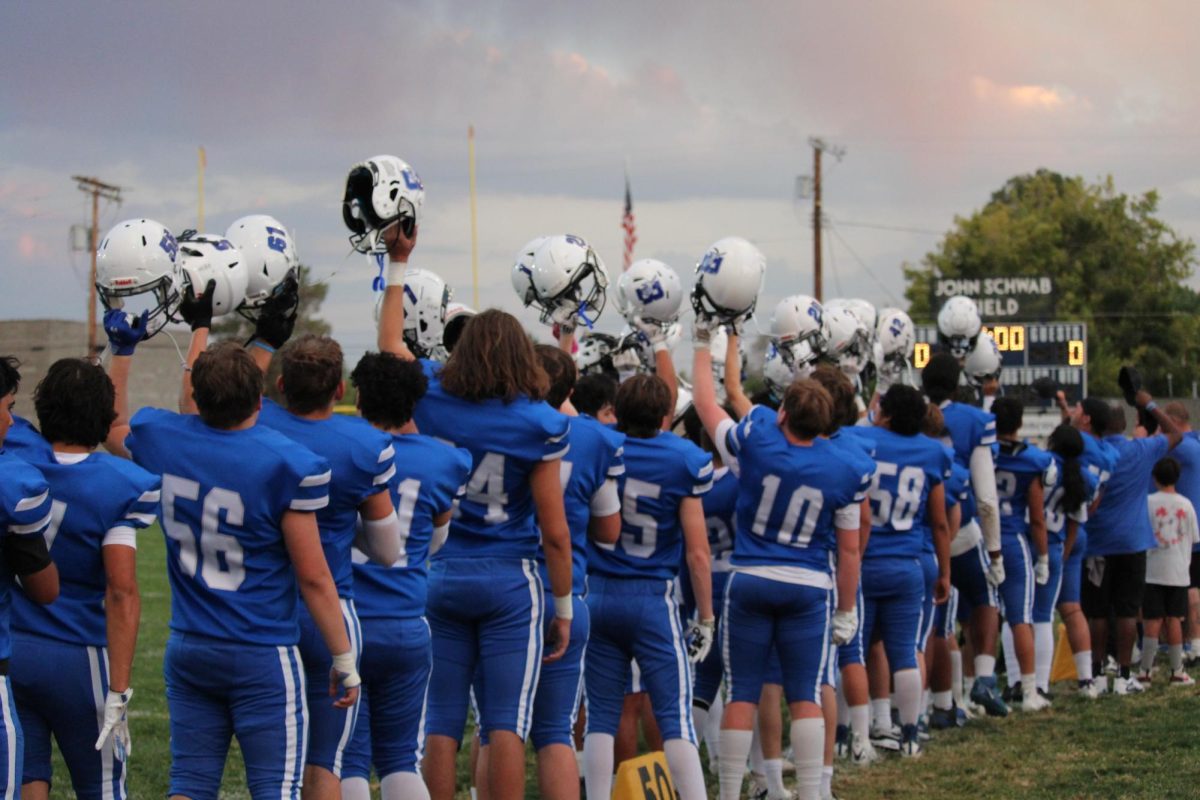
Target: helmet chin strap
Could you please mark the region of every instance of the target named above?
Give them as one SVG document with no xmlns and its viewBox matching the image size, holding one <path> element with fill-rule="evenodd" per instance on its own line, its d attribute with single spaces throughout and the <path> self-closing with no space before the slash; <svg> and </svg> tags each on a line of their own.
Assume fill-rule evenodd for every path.
<svg viewBox="0 0 1200 800">
<path fill-rule="evenodd" d="M 386 288 L 386 282 L 384 277 L 386 252 L 374 252 L 373 255 L 379 273 L 374 278 L 372 284 L 372 291 L 377 293 L 384 292 Z"/>
</svg>

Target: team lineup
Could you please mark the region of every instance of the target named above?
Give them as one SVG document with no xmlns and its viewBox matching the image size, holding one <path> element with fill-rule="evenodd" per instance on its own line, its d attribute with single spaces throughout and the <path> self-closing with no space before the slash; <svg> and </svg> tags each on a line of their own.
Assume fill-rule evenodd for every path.
<svg viewBox="0 0 1200 800">
<path fill-rule="evenodd" d="M 426 197 L 416 170 L 396 156 L 374 156 L 349 170 L 341 212 L 353 247 L 376 263 L 377 349 L 350 366 L 332 337 L 293 334 L 300 300 L 299 262 L 289 229 L 269 215 L 242 217 L 222 235 L 170 230 L 149 218 L 121 221 L 99 242 L 96 275 L 110 351 L 104 360 L 60 359 L 31 392 L 33 415 L 15 415 L 20 363 L 0 355 L 0 666 L 4 797 L 48 798 L 53 781 L 88 799 L 140 796 L 126 781 L 140 608 L 135 562 L 138 536 L 158 523 L 166 540 L 172 616 L 163 666 L 171 734 L 170 797 L 215 800 L 235 736 L 253 798 L 371 798 L 455 798 L 459 750 L 472 749 L 473 793 L 482 800 L 525 797 L 527 743 L 535 752 L 538 795 L 557 800 L 611 798 L 618 764 L 638 754 L 638 736 L 663 755 L 680 800 L 709 798 L 705 771 L 715 776 L 720 798 L 833 798 L 834 765 L 865 769 L 883 757 L 920 758 L 935 731 L 1049 707 L 1057 614 L 1074 658 L 1077 693 L 1090 699 L 1143 692 L 1165 644 L 1169 686 L 1193 687 L 1184 659 L 1200 652 L 1196 563 L 1200 444 L 1182 403 L 1156 404 L 1133 367 L 1121 368 L 1120 385 L 1138 420 L 1130 437 L 1123 406 L 1040 387 L 1061 422 L 1040 447 L 1021 435 L 1027 403 L 1000 390 L 1001 355 L 971 297 L 951 296 L 937 314 L 937 343 L 922 370 L 914 368 L 915 324 L 904 311 L 857 300 L 786 296 L 754 336 L 766 265 L 761 251 L 741 237 L 720 238 L 699 259 L 690 291 L 665 262 L 636 260 L 615 281 L 586 239 L 565 233 L 534 238 L 518 251 L 510 272 L 516 296 L 552 330 L 556 345 L 537 344 L 512 314 L 457 305 L 439 275 L 410 265 Z M 173 322 L 190 326 L 177 409 L 129 408 L 138 345 Z M 254 324 L 248 342 L 209 342 L 213 320 L 237 313 Z M 626 327 L 618 336 L 593 330 L 611 295 Z M 673 362 L 689 325 L 692 360 L 685 375 Z M 347 373 L 357 414 L 334 413 L 347 398 Z M 52 775 L 54 740 L 69 773 Z"/>
</svg>

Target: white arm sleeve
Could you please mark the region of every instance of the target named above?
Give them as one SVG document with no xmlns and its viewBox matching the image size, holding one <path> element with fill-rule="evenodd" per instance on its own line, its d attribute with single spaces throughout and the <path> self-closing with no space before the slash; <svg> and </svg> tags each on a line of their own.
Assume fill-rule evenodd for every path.
<svg viewBox="0 0 1200 800">
<path fill-rule="evenodd" d="M 400 556 L 400 523 L 393 509 L 387 516 L 376 520 L 360 519 L 362 523 L 354 544 L 374 562 L 386 566 L 392 566 Z"/>
<path fill-rule="evenodd" d="M 450 525 L 448 521 L 445 524 L 434 527 L 429 549 L 430 555 L 436 554 L 445 543 L 448 538 Z"/>
<path fill-rule="evenodd" d="M 591 516 L 596 517 L 609 516 L 620 512 L 620 502 L 617 487 L 617 483 L 615 479 L 610 478 L 605 480 L 601 486 L 591 498 L 589 508 Z"/>
<path fill-rule="evenodd" d="M 999 510 L 993 458 L 990 446 L 983 445 L 975 448 L 972 452 L 969 465 L 972 489 L 974 493 L 985 547 L 988 552 L 995 552 L 1001 550 Z"/>
<path fill-rule="evenodd" d="M 835 510 L 834 523 L 836 529 L 841 530 L 852 530 L 856 531 L 860 528 L 861 514 L 861 503 L 854 503 Z"/>
<path fill-rule="evenodd" d="M 736 423 L 731 419 L 725 419 L 720 422 L 717 428 L 716 435 L 713 441 L 725 466 L 729 467 L 736 477 L 740 475 L 740 467 L 736 456 L 729 451 L 727 439 L 728 433 L 735 427 Z"/>
</svg>

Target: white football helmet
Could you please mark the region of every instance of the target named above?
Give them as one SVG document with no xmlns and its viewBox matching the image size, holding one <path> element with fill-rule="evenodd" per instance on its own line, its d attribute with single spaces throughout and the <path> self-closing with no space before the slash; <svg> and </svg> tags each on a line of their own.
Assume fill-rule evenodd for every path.
<svg viewBox="0 0 1200 800">
<path fill-rule="evenodd" d="M 877 333 L 876 367 L 881 384 L 889 385 L 901 381 L 912 384 L 911 366 L 915 345 L 915 332 L 913 324 L 908 314 L 898 308 L 887 308 L 880 311 Z"/>
<path fill-rule="evenodd" d="M 785 359 L 783 352 L 772 342 L 768 347 L 763 365 L 763 378 L 768 390 L 776 402 L 781 402 L 787 388 L 795 378 L 793 371 Z M 806 368 L 806 373 L 811 374 L 811 368 Z"/>
<path fill-rule="evenodd" d="M 617 282 L 617 299 L 620 311 L 627 320 L 638 319 L 665 328 L 678 320 L 683 294 L 679 276 L 673 269 L 663 262 L 653 259 L 641 259 L 630 265 L 629 269 L 623 272 Z"/>
<path fill-rule="evenodd" d="M 765 258 L 759 249 L 745 239 L 738 237 L 727 237 L 717 241 L 707 249 L 695 270 L 696 280 L 690 297 L 696 316 L 714 318 L 728 324 L 737 322 L 750 316 L 754 311 L 765 273 Z"/>
<path fill-rule="evenodd" d="M 579 320 L 589 327 L 596 321 L 604 307 L 608 282 L 607 270 L 595 250 L 583 239 L 575 235 L 563 234 L 548 237 L 536 250 L 530 270 L 531 292 L 527 304 L 538 306 L 541 311 L 541 321 L 545 324 L 564 324 Z"/>
<path fill-rule="evenodd" d="M 227 228 L 225 236 L 240 252 L 246 264 L 247 276 L 246 298 L 239 311 L 246 315 L 258 309 L 286 278 L 291 271 L 298 268 L 299 262 L 291 235 L 285 227 L 276 218 L 266 215 L 248 215 L 237 220 Z"/>
<path fill-rule="evenodd" d="M 982 324 L 976 303 L 971 298 L 960 295 L 951 298 L 943 305 L 937 316 L 938 339 L 940 345 L 962 362 L 975 345 L 982 328 Z"/>
<path fill-rule="evenodd" d="M 404 274 L 404 339 L 411 352 L 419 358 L 429 358 L 443 343 L 448 304 L 452 296 L 452 291 L 436 273 L 425 269 L 409 267 Z"/>
<path fill-rule="evenodd" d="M 442 347 L 447 355 L 452 352 L 468 321 L 477 314 L 476 310 L 460 303 L 449 302 L 446 307 L 444 329 L 442 339 Z"/>
<path fill-rule="evenodd" d="M 532 305 L 537 293 L 533 290 L 532 276 L 533 260 L 537 250 L 550 237 L 544 236 L 538 236 L 526 243 L 516 255 L 510 276 L 514 290 L 524 306 Z"/>
<path fill-rule="evenodd" d="M 775 308 L 770 323 L 770 335 L 785 363 L 795 371 L 796 367 L 815 361 L 824 351 L 826 346 L 822 322 L 824 314 L 822 305 L 809 295 L 792 295 L 781 300 Z"/>
<path fill-rule="evenodd" d="M 843 305 L 855 315 L 871 334 L 873 339 L 878 317 L 876 307 L 868 301 L 860 298 L 850 298 L 825 304 L 828 306 L 837 303 Z"/>
<path fill-rule="evenodd" d="M 96 287 L 103 305 L 108 310 L 123 308 L 127 299 L 139 295 L 152 295 L 154 303 L 147 318 L 147 337 L 156 334 L 174 315 L 182 296 L 177 260 L 178 246 L 176 239 L 164 225 L 149 219 L 130 219 L 119 223 L 106 234 L 97 251 L 96 272 Z"/>
<path fill-rule="evenodd" d="M 215 281 L 212 302 L 213 318 L 223 316 L 237 309 L 245 299 L 248 281 L 245 262 L 239 250 L 226 238 L 217 234 L 186 232 L 178 242 L 179 247 L 178 264 L 182 278 L 181 294 L 190 286 L 197 296 L 202 295 L 209 281 Z"/>
<path fill-rule="evenodd" d="M 872 338 L 867 328 L 846 305 L 825 305 L 822 323 L 822 333 L 825 343 L 823 355 L 828 359 L 836 363 L 847 376 L 855 378 L 860 374 L 869 362 L 872 354 Z"/>
<path fill-rule="evenodd" d="M 389 155 L 380 155 L 354 165 L 347 176 L 343 205 L 343 220 L 351 232 L 350 241 L 355 250 L 362 253 L 387 252 L 382 233 L 399 223 L 410 238 L 419 223 L 424 199 L 423 185 L 416 171 L 402 159 Z"/>
<path fill-rule="evenodd" d="M 604 374 L 616 379 L 618 373 L 613 361 L 622 343 L 620 337 L 596 331 L 587 331 L 580 336 L 575 359 L 579 375 Z"/>
<path fill-rule="evenodd" d="M 985 332 L 978 337 L 974 347 L 966 357 L 963 367 L 963 373 L 969 383 L 977 387 L 982 385 L 986 380 L 994 378 L 998 380 L 1002 369 L 1002 356 L 994 340 L 990 334 Z"/>
</svg>

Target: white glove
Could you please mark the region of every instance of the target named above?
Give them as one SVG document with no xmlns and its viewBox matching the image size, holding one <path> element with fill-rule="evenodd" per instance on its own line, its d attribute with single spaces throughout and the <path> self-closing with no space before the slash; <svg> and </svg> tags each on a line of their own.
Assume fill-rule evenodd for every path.
<svg viewBox="0 0 1200 800">
<path fill-rule="evenodd" d="M 712 317 L 705 315 L 697 315 L 693 322 L 692 335 L 693 342 L 695 347 L 708 347 L 711 341 L 712 335 L 720 325 L 719 321 Z"/>
<path fill-rule="evenodd" d="M 987 581 L 993 588 L 998 587 L 1004 583 L 1006 575 L 1002 556 L 997 558 L 991 559 L 987 570 Z"/>
<path fill-rule="evenodd" d="M 338 683 L 346 689 L 358 687 L 362 682 L 356 668 L 354 653 L 352 651 L 335 655 L 332 660 L 331 679 L 333 683 Z"/>
<path fill-rule="evenodd" d="M 132 687 L 123 692 L 107 691 L 104 713 L 104 722 L 95 745 L 97 751 L 102 750 L 111 737 L 113 744 L 113 753 L 119 762 L 125 762 L 131 751 L 131 740 L 127 718 L 127 708 L 133 694 Z"/>
<path fill-rule="evenodd" d="M 1049 560 L 1048 555 L 1038 556 L 1034 569 L 1035 581 L 1037 585 L 1042 586 L 1047 584 L 1049 580 L 1050 572 Z"/>
<path fill-rule="evenodd" d="M 710 618 L 706 620 L 696 620 L 689 626 L 688 635 L 688 658 L 693 663 L 698 663 L 704 660 L 710 652 L 715 636 L 715 619 Z"/>
<path fill-rule="evenodd" d="M 834 645 L 845 645 L 852 641 L 857 633 L 858 625 L 858 616 L 856 607 L 847 611 L 835 610 L 832 621 L 832 641 Z"/>
<path fill-rule="evenodd" d="M 642 337 L 649 343 L 656 352 L 667 347 L 668 331 L 661 325 L 645 321 L 640 316 L 634 316 L 628 319 L 631 326 L 640 333 Z"/>
</svg>

